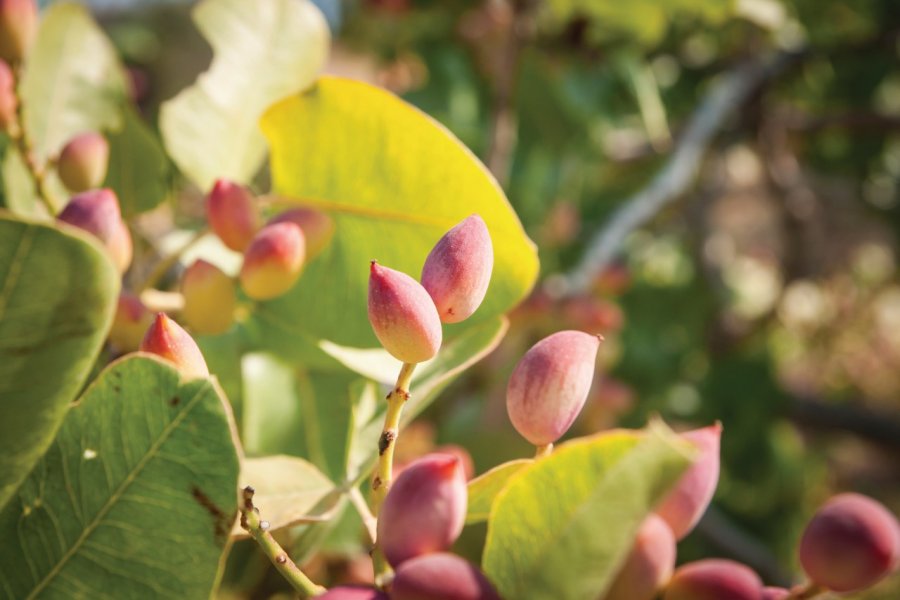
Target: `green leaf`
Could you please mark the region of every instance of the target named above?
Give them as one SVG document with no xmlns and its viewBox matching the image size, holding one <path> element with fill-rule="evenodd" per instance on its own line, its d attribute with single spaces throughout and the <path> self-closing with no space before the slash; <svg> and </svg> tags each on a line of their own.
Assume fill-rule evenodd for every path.
<svg viewBox="0 0 900 600">
<path fill-rule="evenodd" d="M 160 125 L 166 148 L 180 170 L 202 189 L 208 189 L 216 178 L 225 177 L 245 183 L 257 173 L 265 157 L 265 143 L 258 129 L 258 121 L 264 110 L 274 102 L 311 84 L 326 59 L 330 38 L 326 22 L 317 8 L 307 0 L 204 0 L 194 11 L 194 21 L 213 48 L 214 58 L 211 67 L 195 83 L 162 106 Z"/>
<path fill-rule="evenodd" d="M 21 88 L 25 110 L 25 122 L 39 160 L 43 160 L 57 153 L 72 136 L 82 132 L 115 129 L 121 125 L 121 107 L 127 95 L 124 74 L 113 47 L 84 6 L 72 3 L 59 3 L 51 6 L 43 12 L 36 42 L 30 53 Z"/>
<path fill-rule="evenodd" d="M 499 494 L 492 505 L 482 567 L 506 598 L 576 600 L 601 597 L 630 549 L 640 523 L 690 463 L 689 447 L 661 424 L 642 432 L 617 431 L 563 444 L 551 455 L 520 471 Z"/>
<path fill-rule="evenodd" d="M 272 531 L 303 523 L 313 523 L 327 521 L 335 516 L 342 492 L 312 464 L 300 458 L 280 455 L 245 459 L 241 468 L 241 485 L 251 485 L 255 491 L 253 503 L 260 511 L 261 518 L 268 522 Z M 232 532 L 232 537 L 248 537 L 247 532 L 241 528 L 239 523 L 235 523 Z"/>
<path fill-rule="evenodd" d="M 525 467 L 533 463 L 533 459 L 517 459 L 499 465 L 468 482 L 468 498 L 466 524 L 473 524 L 488 520 L 495 499 L 513 477 Z"/>
<path fill-rule="evenodd" d="M 85 381 L 97 356 L 113 318 L 119 286 L 118 274 L 104 250 L 86 234 L 70 227 L 63 231 L 48 225 L 15 219 L 0 212 L 0 506 L 4 505 L 49 445 L 62 422 L 68 407 Z"/>
<path fill-rule="evenodd" d="M 420 365 L 414 373 L 410 389 L 411 397 L 405 404 L 400 425 L 409 423 L 434 401 L 438 394 L 460 374 L 493 350 L 504 336 L 508 327 L 508 322 L 504 317 L 472 327 L 453 339 L 446 340 L 436 358 Z M 381 398 L 381 394 L 373 411 L 357 404 L 356 418 L 357 430 L 351 442 L 348 475 L 351 480 L 370 470 L 377 456 L 377 442 L 382 430 L 386 403 Z M 399 369 L 399 364 L 391 379 L 395 379 Z"/>
<path fill-rule="evenodd" d="M 144 354 L 119 360 L 103 372 L 68 415 L 53 445 L 0 515 L 0 535 L 8 542 L 0 546 L 0 592 L 8 599 L 45 597 L 126 598 L 208 598 L 218 576 L 219 566 L 237 511 L 238 459 L 225 402 L 212 380 L 181 381 L 178 372 L 169 364 Z"/>
<path fill-rule="evenodd" d="M 3 197 L 3 205 L 13 213 L 24 216 L 34 215 L 39 202 L 36 193 L 34 181 L 29 172 L 18 151 L 13 146 L 8 146 L 5 150 L 0 167 L 0 177 L 3 187 L 2 193 Z"/>
<path fill-rule="evenodd" d="M 153 209 L 163 201 L 169 192 L 169 163 L 161 144 L 157 137 L 143 121 L 133 108 L 129 106 L 124 110 L 122 126 L 108 135 L 110 147 L 110 159 L 105 185 L 111 188 L 117 193 L 123 215 L 127 218 Z"/>
<path fill-rule="evenodd" d="M 297 286 L 283 297 L 260 305 L 252 317 L 255 322 L 268 322 L 265 341 L 277 344 L 272 338 L 287 336 L 278 328 L 303 332 L 313 340 L 329 340 L 341 346 L 368 348 L 379 346 L 367 319 L 366 306 L 369 260 L 378 259 L 386 266 L 417 276 L 431 247 L 450 228 L 475 211 L 483 217 L 491 233 L 495 255 L 493 277 L 484 303 L 466 324 L 446 328 L 448 333 L 496 318 L 517 304 L 531 289 L 538 271 L 537 253 L 496 181 L 466 147 L 436 122 L 384 90 L 355 81 L 324 76 L 311 91 L 281 101 L 264 115 L 261 125 L 270 145 L 273 183 L 277 194 L 325 211 L 335 220 L 335 235 L 326 249 L 308 265 Z"/>
</svg>

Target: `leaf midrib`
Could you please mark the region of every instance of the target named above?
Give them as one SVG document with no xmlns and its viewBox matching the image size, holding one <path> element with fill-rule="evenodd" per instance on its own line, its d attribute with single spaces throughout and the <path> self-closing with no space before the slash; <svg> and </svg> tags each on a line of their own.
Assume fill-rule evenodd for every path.
<svg viewBox="0 0 900 600">
<path fill-rule="evenodd" d="M 82 532 L 79 537 L 46 576 L 41 580 L 27 597 L 26 600 L 33 600 L 62 570 L 70 559 L 78 552 L 81 547 L 100 524 L 106 515 L 122 497 L 144 468 L 156 455 L 161 446 L 167 441 L 173 432 L 181 423 L 210 388 L 210 384 L 206 382 L 189 401 L 184 404 L 184 410 L 177 415 L 162 431 L 158 438 L 110 497 L 106 503 Z"/>
</svg>

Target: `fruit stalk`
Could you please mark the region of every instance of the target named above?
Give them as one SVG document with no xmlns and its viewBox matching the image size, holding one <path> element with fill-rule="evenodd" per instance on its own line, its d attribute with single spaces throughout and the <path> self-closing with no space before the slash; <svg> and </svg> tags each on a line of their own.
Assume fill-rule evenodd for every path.
<svg viewBox="0 0 900 600">
<path fill-rule="evenodd" d="M 278 571 L 302 597 L 312 597 L 320 595 L 326 592 L 325 588 L 313 582 L 291 559 L 286 551 L 281 547 L 268 530 L 269 523 L 260 519 L 258 510 L 253 504 L 253 498 L 255 491 L 252 487 L 248 486 L 242 490 L 241 525 L 257 543 Z"/>
<path fill-rule="evenodd" d="M 22 98 L 19 92 L 20 70 L 19 65 L 14 65 L 13 70 L 13 88 L 16 104 L 15 118 L 16 123 L 9 133 L 10 137 L 21 157 L 23 162 L 33 181 L 36 193 L 45 206 L 50 216 L 56 216 L 61 208 L 47 188 L 46 183 L 46 173 L 45 166 L 39 165 L 35 157 L 33 146 L 25 125 Z"/>
<path fill-rule="evenodd" d="M 379 453 L 377 466 L 372 481 L 372 490 L 373 514 L 377 517 L 381 506 L 390 488 L 392 481 L 392 471 L 394 451 L 399 432 L 400 420 L 403 408 L 409 397 L 410 382 L 416 365 L 415 363 L 403 363 L 394 388 L 387 396 L 387 409 L 383 429 L 378 444 Z M 376 539 L 372 554 L 376 577 L 386 574 L 389 568 Z"/>
</svg>

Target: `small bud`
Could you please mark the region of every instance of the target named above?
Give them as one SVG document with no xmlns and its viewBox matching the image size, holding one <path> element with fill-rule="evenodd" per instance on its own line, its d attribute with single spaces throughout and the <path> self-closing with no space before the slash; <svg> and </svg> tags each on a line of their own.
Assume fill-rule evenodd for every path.
<svg viewBox="0 0 900 600">
<path fill-rule="evenodd" d="M 259 229 L 259 216 L 253 197 L 247 189 L 240 185 L 224 179 L 219 179 L 215 183 L 206 200 L 207 219 L 212 230 L 228 248 L 238 252 L 244 252 L 250 244 Z"/>
<path fill-rule="evenodd" d="M 303 266 L 305 255 L 305 240 L 299 227 L 291 223 L 279 223 L 265 226 L 254 238 L 244 254 L 244 260 L 240 274 L 241 287 L 248 296 L 256 300 L 265 300 L 277 297 L 285 293 L 296 283 Z"/>
<path fill-rule="evenodd" d="M 323 212 L 309 208 L 296 208 L 281 213 L 270 219 L 269 224 L 285 222 L 292 222 L 300 227 L 305 237 L 307 254 L 310 259 L 320 253 L 327 245 L 333 235 L 335 228 L 333 219 Z"/>
<path fill-rule="evenodd" d="M 681 437 L 693 443 L 700 453 L 696 460 L 682 476 L 665 498 L 654 511 L 667 522 L 679 540 L 685 537 L 695 526 L 706 510 L 713 496 L 718 483 L 720 462 L 720 442 L 722 428 L 720 422 L 711 426 L 683 433 Z"/>
<path fill-rule="evenodd" d="M 13 74 L 8 64 L 4 61 L 0 59 L 0 132 L 11 132 L 17 121 L 16 108 L 17 110 L 17 102 L 15 92 L 15 82 Z"/>
<path fill-rule="evenodd" d="M 676 541 L 673 533 L 665 521 L 651 513 L 644 521 L 638 531 L 635 543 L 626 560 L 605 596 L 603 600 L 653 600 L 671 577 L 674 568 L 676 556 Z"/>
<path fill-rule="evenodd" d="M 377 540 L 388 562 L 395 567 L 408 559 L 425 554 L 447 550 L 460 534 L 464 523 L 467 506 L 467 490 L 465 477 L 459 459 L 454 456 L 442 454 L 429 454 L 409 465 L 394 482 L 380 511 L 377 528 Z"/>
<path fill-rule="evenodd" d="M 472 315 L 484 299 L 490 281 L 494 259 L 491 239 L 485 223 L 479 215 L 473 214 L 449 230 L 437 243 L 428 256 L 423 267 L 421 279 L 423 287 L 428 291 L 438 310 L 441 320 L 446 323 L 460 322 Z"/>
<path fill-rule="evenodd" d="M 536 447 L 553 443 L 567 431 L 584 405 L 591 386 L 600 339 L 586 333 L 569 330 L 555 333 L 538 342 L 522 357 L 511 375 L 507 389 L 507 408 L 510 419 L 518 432 Z"/>
<path fill-rule="evenodd" d="M 209 373 L 206 363 L 198 346 L 188 333 L 175 322 L 163 313 L 158 313 L 155 319 L 148 330 L 140 346 L 141 351 L 155 354 L 173 363 L 185 377 L 190 379 L 208 377 Z"/>
<path fill-rule="evenodd" d="M 789 597 L 790 591 L 786 589 L 777 587 L 764 587 L 761 600 L 784 600 Z"/>
<path fill-rule="evenodd" d="M 184 300 L 184 307 L 181 314 L 186 325 L 196 334 L 221 334 L 228 330 L 234 322 L 234 311 L 236 303 L 236 294 L 233 280 L 212 263 L 199 259 L 186 269 L 181 282 L 181 289 Z"/>
<path fill-rule="evenodd" d="M 479 569 L 461 557 L 447 553 L 435 553 L 409 559 L 398 567 L 391 585 L 391 600 L 500 600 L 500 596 L 486 577 Z"/>
<path fill-rule="evenodd" d="M 60 221 L 87 231 L 99 239 L 107 249 L 117 267 L 122 272 L 127 269 L 132 257 L 132 240 L 127 228 L 122 220 L 117 197 L 111 189 L 98 189 L 84 192 L 73 197 L 57 217 Z"/>
<path fill-rule="evenodd" d="M 126 292 L 122 292 L 119 297 L 115 317 L 109 335 L 109 341 L 119 352 L 129 352 L 138 350 L 145 334 L 154 317 L 138 297 Z"/>
<path fill-rule="evenodd" d="M 433 358 L 439 350 L 442 339 L 441 323 L 435 305 L 425 289 L 411 277 L 398 271 L 379 265 L 376 261 L 371 261 L 368 291 L 368 317 L 376 336 L 387 351 L 397 359 L 406 363 L 419 363 Z"/>
<path fill-rule="evenodd" d="M 831 498 L 817 511 L 804 531 L 799 548 L 800 563 L 812 582 L 837 592 L 847 592 L 859 590 L 869 587 L 896 569 L 900 560 L 900 525 L 895 518 L 884 506 L 872 499 L 856 493 L 844 493 Z"/>
<path fill-rule="evenodd" d="M 662 600 L 759 600 L 762 594 L 763 583 L 751 569 L 734 561 L 721 559 L 706 559 L 686 564 L 677 569 L 665 590 Z"/>
<path fill-rule="evenodd" d="M 35 0 L 0 0 L 0 58 L 10 63 L 16 63 L 23 60 L 34 39 L 38 22 L 38 10 Z"/>
<path fill-rule="evenodd" d="M 82 192 L 100 186 L 106 175 L 109 157 L 109 145 L 106 139 L 98 133 L 89 132 L 73 137 L 62 149 L 57 164 L 57 172 L 63 184 L 72 192 Z"/>
<path fill-rule="evenodd" d="M 338 586 L 333 588 L 321 595 L 316 596 L 317 600 L 389 600 L 388 595 L 377 589 L 371 587 L 353 586 Z"/>
</svg>

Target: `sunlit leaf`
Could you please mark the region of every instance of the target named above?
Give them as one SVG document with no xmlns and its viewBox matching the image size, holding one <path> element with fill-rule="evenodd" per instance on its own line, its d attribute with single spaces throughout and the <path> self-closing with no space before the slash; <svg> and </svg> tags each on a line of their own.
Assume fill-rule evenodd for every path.
<svg viewBox="0 0 900 600">
<path fill-rule="evenodd" d="M 487 520 L 496 497 L 502 491 L 512 478 L 524 468 L 533 462 L 531 459 L 517 459 L 499 465 L 468 482 L 468 498 L 466 524 L 472 524 Z"/>
</svg>

